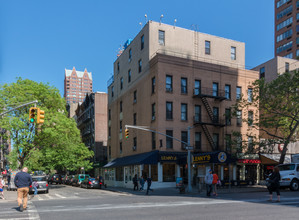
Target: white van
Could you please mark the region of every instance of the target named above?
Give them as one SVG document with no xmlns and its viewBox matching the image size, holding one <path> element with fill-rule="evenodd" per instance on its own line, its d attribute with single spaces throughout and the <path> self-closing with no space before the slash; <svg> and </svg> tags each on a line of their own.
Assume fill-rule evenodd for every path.
<svg viewBox="0 0 299 220">
<path fill-rule="evenodd" d="M 299 188 L 299 163 L 291 163 L 289 164 L 283 164 L 278 166 L 278 169 L 279 167 L 281 177 L 280 184 L 281 187 L 288 187 L 293 191 L 297 191 Z"/>
</svg>

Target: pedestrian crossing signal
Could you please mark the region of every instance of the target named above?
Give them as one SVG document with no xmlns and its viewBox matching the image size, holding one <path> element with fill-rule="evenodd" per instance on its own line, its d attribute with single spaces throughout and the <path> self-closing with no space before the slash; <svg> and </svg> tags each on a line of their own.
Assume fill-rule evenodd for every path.
<svg viewBox="0 0 299 220">
<path fill-rule="evenodd" d="M 35 107 L 31 107 L 29 111 L 29 119 L 30 123 L 34 123 L 35 121 L 35 117 L 37 113 L 37 108 Z"/>
<path fill-rule="evenodd" d="M 125 136 L 127 140 L 129 137 L 129 129 L 125 129 Z"/>
</svg>

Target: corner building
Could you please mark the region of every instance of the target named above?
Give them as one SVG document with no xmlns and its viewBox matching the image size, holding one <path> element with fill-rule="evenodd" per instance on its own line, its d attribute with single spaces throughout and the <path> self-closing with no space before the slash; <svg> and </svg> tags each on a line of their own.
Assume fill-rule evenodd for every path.
<svg viewBox="0 0 299 220">
<path fill-rule="evenodd" d="M 245 178 L 245 172 L 243 168 L 238 172 L 236 163 L 231 160 L 230 153 L 234 151 L 225 139 L 232 137 L 232 131 L 238 131 L 245 135 L 241 137 L 245 142 L 248 138 L 245 134 L 250 127 L 242 123 L 242 117 L 246 116 L 248 109 L 243 109 L 240 116 L 236 118 L 224 117 L 231 112 L 231 107 L 242 94 L 247 96 L 250 83 L 259 77 L 258 72 L 245 69 L 245 44 L 243 43 L 152 21 L 149 21 L 125 49 L 114 63 L 114 75 L 108 82 L 108 157 L 109 163 L 105 165 L 105 181 L 110 185 L 132 187 L 132 178 L 136 173 L 139 177 L 144 174 L 151 177 L 153 181 L 153 188 L 175 186 L 176 177 L 187 179 L 187 153 L 185 144 L 160 134 L 136 129 L 129 128 L 129 138 L 125 139 L 125 125 L 145 126 L 151 129 L 188 143 L 188 127 L 190 127 L 190 144 L 194 149 L 192 153 L 192 175 L 194 184 L 200 184 L 208 169 L 213 168 L 222 180 L 228 179 L 230 175 L 232 179 Z M 225 160 L 219 160 L 219 154 L 225 155 Z"/>
</svg>

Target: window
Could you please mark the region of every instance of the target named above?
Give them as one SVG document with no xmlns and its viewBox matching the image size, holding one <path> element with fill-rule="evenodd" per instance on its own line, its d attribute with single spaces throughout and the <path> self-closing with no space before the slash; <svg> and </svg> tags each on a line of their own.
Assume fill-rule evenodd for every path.
<svg viewBox="0 0 299 220">
<path fill-rule="evenodd" d="M 205 54 L 211 55 L 210 54 L 210 41 L 205 41 Z"/>
<path fill-rule="evenodd" d="M 248 111 L 248 125 L 251 126 L 253 125 L 253 111 Z"/>
<path fill-rule="evenodd" d="M 283 28 L 293 23 L 293 17 L 290 17 L 290 18 L 282 22 L 277 25 L 277 31 L 278 31 Z M 297 18 L 298 20 L 298 17 Z"/>
<path fill-rule="evenodd" d="M 253 151 L 253 138 L 254 137 L 250 136 L 248 138 L 248 152 L 252 153 Z"/>
<path fill-rule="evenodd" d="M 187 131 L 181 131 L 181 141 L 187 143 L 188 142 L 188 138 Z M 186 147 L 187 145 L 183 143 L 181 143 L 181 149 L 186 149 Z"/>
<path fill-rule="evenodd" d="M 281 0 L 277 2 L 277 8 L 278 8 L 286 3 L 290 1 L 291 0 Z"/>
<path fill-rule="evenodd" d="M 219 123 L 219 108 L 217 107 L 213 107 L 213 123 Z"/>
<path fill-rule="evenodd" d="M 229 99 L 230 101 L 231 97 L 231 86 L 229 85 L 225 85 L 225 95 L 226 99 Z"/>
<path fill-rule="evenodd" d="M 293 6 L 292 5 L 290 6 L 278 13 L 277 14 L 277 18 L 276 19 L 278 20 L 291 12 L 292 12 Z"/>
<path fill-rule="evenodd" d="M 134 137 L 133 140 L 133 151 L 136 151 L 137 149 L 137 137 Z"/>
<path fill-rule="evenodd" d="M 165 44 L 165 31 L 159 30 L 159 44 L 164 46 Z"/>
<path fill-rule="evenodd" d="M 236 60 L 236 47 L 231 47 L 231 60 Z"/>
<path fill-rule="evenodd" d="M 120 70 L 120 65 L 118 61 L 117 66 L 117 74 L 119 74 Z"/>
<path fill-rule="evenodd" d="M 123 77 L 121 77 L 120 82 L 120 88 L 122 91 L 123 87 Z"/>
<path fill-rule="evenodd" d="M 218 96 L 218 83 L 213 83 L 213 96 Z"/>
<path fill-rule="evenodd" d="M 122 121 L 120 121 L 120 134 L 122 131 Z"/>
<path fill-rule="evenodd" d="M 187 121 L 187 104 L 181 104 L 181 120 L 183 121 Z"/>
<path fill-rule="evenodd" d="M 265 77 L 265 67 L 261 67 L 260 70 L 260 79 Z"/>
<path fill-rule="evenodd" d="M 129 57 L 128 61 L 131 62 L 132 58 L 132 49 L 129 49 Z"/>
<path fill-rule="evenodd" d="M 252 88 L 248 88 L 248 102 L 252 102 L 253 98 L 253 92 Z"/>
<path fill-rule="evenodd" d="M 108 130 L 108 138 L 111 138 L 111 127 L 109 127 Z"/>
<path fill-rule="evenodd" d="M 285 50 L 287 50 L 293 47 L 292 46 L 293 41 L 289 41 L 291 42 L 286 43 L 283 45 L 282 45 L 276 49 L 277 51 L 276 52 L 277 54 Z"/>
<path fill-rule="evenodd" d="M 111 120 L 111 109 L 109 109 L 108 112 L 108 120 Z"/>
<path fill-rule="evenodd" d="M 215 149 L 216 150 L 220 149 L 219 148 L 219 134 L 217 133 L 213 133 L 213 141 Z"/>
<path fill-rule="evenodd" d="M 133 94 L 133 103 L 136 103 L 137 101 L 137 91 L 135 90 Z"/>
<path fill-rule="evenodd" d="M 155 150 L 156 148 L 156 133 L 152 132 L 152 150 Z"/>
<path fill-rule="evenodd" d="M 238 153 L 241 153 L 242 151 L 242 136 L 240 135 L 239 134 L 236 138 L 236 148 L 238 149 L 236 149 Z"/>
<path fill-rule="evenodd" d="M 241 87 L 236 87 L 236 100 L 240 100 L 241 98 Z"/>
<path fill-rule="evenodd" d="M 154 76 L 152 79 L 152 94 L 155 93 L 155 87 L 156 83 L 155 78 Z"/>
<path fill-rule="evenodd" d="M 170 136 L 170 137 L 166 137 L 166 148 L 168 149 L 172 149 L 173 147 L 173 140 L 174 139 L 170 138 L 173 137 L 173 131 L 171 130 L 166 130 L 166 135 L 169 136 Z"/>
<path fill-rule="evenodd" d="M 187 78 L 181 78 L 181 93 L 183 94 L 187 94 Z"/>
<path fill-rule="evenodd" d="M 121 100 L 120 102 L 120 113 L 121 113 L 123 109 L 123 104 Z"/>
<path fill-rule="evenodd" d="M 128 83 L 132 82 L 131 81 L 131 69 L 129 69 L 128 72 Z"/>
<path fill-rule="evenodd" d="M 173 119 L 173 103 L 171 102 L 166 102 L 166 119 L 169 120 Z"/>
<path fill-rule="evenodd" d="M 166 75 L 166 91 L 168 92 L 172 92 L 172 76 L 168 75 Z"/>
<path fill-rule="evenodd" d="M 195 80 L 194 93 L 194 95 L 199 95 L 201 92 L 201 81 L 199 80 Z"/>
<path fill-rule="evenodd" d="M 109 146 L 109 158 L 111 158 L 111 146 Z"/>
<path fill-rule="evenodd" d="M 201 148 L 201 132 L 195 132 L 195 148 L 196 150 L 200 150 Z"/>
<path fill-rule="evenodd" d="M 236 114 L 237 112 L 237 126 L 242 126 L 242 111 L 241 110 L 237 110 Z"/>
<path fill-rule="evenodd" d="M 232 109 L 228 108 L 226 109 L 225 110 L 225 123 L 227 126 L 231 125 L 231 110 Z"/>
<path fill-rule="evenodd" d="M 194 118 L 195 122 L 201 122 L 201 106 L 199 105 L 195 105 L 195 113 Z"/>
<path fill-rule="evenodd" d="M 134 113 L 133 116 L 133 125 L 137 125 L 137 113 Z"/>
<path fill-rule="evenodd" d="M 226 134 L 225 137 L 225 144 L 226 152 L 231 153 L 231 142 L 232 144 L 231 139 L 231 134 Z"/>
<path fill-rule="evenodd" d="M 114 86 L 112 86 L 111 89 L 111 95 L 113 98 L 114 94 Z"/>
<path fill-rule="evenodd" d="M 293 53 L 292 52 L 288 54 L 283 57 L 288 58 L 292 59 L 293 57 Z M 297 39 L 298 39 L 298 38 L 297 37 Z M 297 42 L 297 44 L 298 44 L 298 43 Z"/>
<path fill-rule="evenodd" d="M 289 72 L 289 63 L 287 61 L 285 64 L 285 72 Z"/>
<path fill-rule="evenodd" d="M 288 30 L 285 32 L 277 36 L 277 40 L 276 38 L 277 43 L 283 40 L 284 39 L 291 37 L 292 35 L 293 30 L 291 29 L 289 30 Z"/>
<path fill-rule="evenodd" d="M 141 50 L 143 50 L 144 46 L 144 35 L 142 35 L 141 38 Z"/>
<path fill-rule="evenodd" d="M 153 103 L 152 106 L 152 120 L 155 120 L 155 103 Z"/>
<path fill-rule="evenodd" d="M 142 62 L 141 58 L 138 62 L 138 72 L 141 73 L 142 69 Z"/>
</svg>

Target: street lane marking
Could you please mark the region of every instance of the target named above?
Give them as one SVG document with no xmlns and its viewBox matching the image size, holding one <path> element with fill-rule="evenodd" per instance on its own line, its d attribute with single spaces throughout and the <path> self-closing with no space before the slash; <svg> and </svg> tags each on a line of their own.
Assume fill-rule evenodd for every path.
<svg viewBox="0 0 299 220">
<path fill-rule="evenodd" d="M 62 198 L 67 198 L 59 194 L 55 194 L 57 197 Z"/>
<path fill-rule="evenodd" d="M 40 217 L 35 206 L 34 205 L 30 200 L 28 203 L 28 209 L 27 211 L 29 216 L 29 220 L 40 220 Z"/>
<path fill-rule="evenodd" d="M 54 198 L 48 194 L 46 194 L 44 195 L 50 199 Z"/>
</svg>

